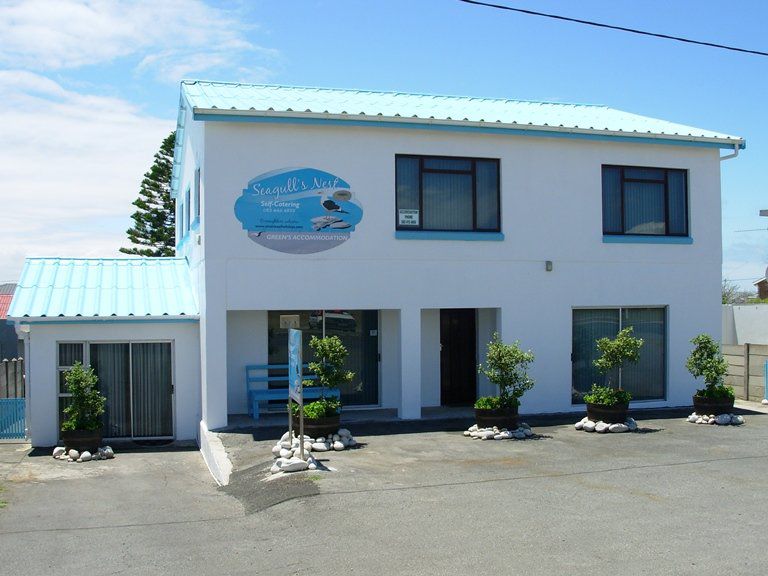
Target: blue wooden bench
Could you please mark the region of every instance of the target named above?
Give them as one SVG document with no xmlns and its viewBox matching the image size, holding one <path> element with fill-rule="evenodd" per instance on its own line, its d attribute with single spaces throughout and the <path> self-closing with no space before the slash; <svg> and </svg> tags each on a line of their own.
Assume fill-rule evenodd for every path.
<svg viewBox="0 0 768 576">
<path fill-rule="evenodd" d="M 288 375 L 278 376 L 258 375 L 254 373 L 266 373 L 270 370 L 288 370 L 288 364 L 259 364 L 245 366 L 246 376 L 246 386 L 249 415 L 255 420 L 259 420 L 259 402 L 274 400 L 281 400 L 288 401 L 288 387 L 270 389 L 256 386 L 264 383 L 277 382 L 288 382 Z M 340 397 L 340 390 L 331 388 L 319 387 L 303 387 L 303 397 L 307 399 L 317 399 L 323 396 Z M 310 374 L 304 376 L 304 380 L 316 380 L 316 375 Z M 305 371 L 308 365 L 304 363 L 303 367 Z"/>
</svg>

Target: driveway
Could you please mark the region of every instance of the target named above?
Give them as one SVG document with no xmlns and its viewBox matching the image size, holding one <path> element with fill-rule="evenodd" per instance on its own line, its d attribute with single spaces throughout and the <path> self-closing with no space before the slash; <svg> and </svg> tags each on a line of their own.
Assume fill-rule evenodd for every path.
<svg viewBox="0 0 768 576">
<path fill-rule="evenodd" d="M 472 441 L 455 432 L 429 430 L 433 423 L 412 427 L 360 426 L 353 430 L 362 446 L 357 450 L 323 455 L 336 472 L 309 472 L 271 478 L 269 474 L 271 440 L 243 431 L 222 436 L 236 467 L 229 487 L 215 487 L 195 450 L 118 452 L 114 461 L 78 465 L 56 462 L 48 456 L 22 456 L 17 464 L 3 464 L 6 507 L 0 510 L 0 565 L 7 574 L 398 574 L 699 574 L 704 571 L 757 575 L 765 570 L 761 553 L 768 541 L 763 520 L 768 516 L 768 415 L 748 413 L 746 426 L 735 428 L 687 424 L 679 415 L 640 419 L 641 433 L 603 436 L 574 431 L 572 425 L 530 421 L 539 438 L 525 441 Z"/>
</svg>

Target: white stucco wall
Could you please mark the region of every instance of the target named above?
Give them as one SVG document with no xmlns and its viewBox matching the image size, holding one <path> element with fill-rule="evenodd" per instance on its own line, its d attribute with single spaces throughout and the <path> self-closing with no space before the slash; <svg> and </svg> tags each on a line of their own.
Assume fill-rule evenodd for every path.
<svg viewBox="0 0 768 576">
<path fill-rule="evenodd" d="M 430 311 L 416 323 L 413 319 L 419 310 L 456 307 L 498 309 L 498 327 L 505 340 L 518 340 L 537 355 L 532 374 L 538 385 L 524 398 L 523 412 L 580 410 L 571 406 L 571 320 L 573 307 L 668 306 L 668 397 L 646 406 L 688 404 L 695 384 L 683 366 L 690 338 L 703 331 L 720 338 L 720 275 L 721 261 L 719 151 L 696 147 L 393 129 L 210 122 L 205 127 L 203 245 L 206 270 L 203 298 L 203 350 L 219 359 L 228 355 L 226 311 L 282 309 L 384 309 L 395 312 L 382 313 L 382 386 L 389 386 L 396 353 L 401 363 L 401 390 L 382 389 L 382 405 L 434 402 L 434 377 Z M 501 220 L 505 241 L 407 240 L 395 239 L 395 155 L 401 153 L 499 158 L 501 162 Z M 365 213 L 349 242 L 318 254 L 294 255 L 271 251 L 251 241 L 234 215 L 234 204 L 248 181 L 261 173 L 288 167 L 315 167 L 348 180 Z M 690 245 L 654 244 L 607 244 L 602 241 L 601 168 L 603 164 L 667 167 L 689 170 Z M 220 389 L 203 392 L 219 422 L 226 418 L 224 382 L 228 382 L 227 368 L 220 365 L 203 367 L 204 379 Z M 401 338 L 394 344 L 386 334 L 397 320 Z M 404 399 L 405 380 L 412 380 L 417 393 Z M 407 327 L 419 333 L 412 346 L 406 346 Z M 545 272 L 545 260 L 553 260 L 554 270 Z"/>
<path fill-rule="evenodd" d="M 249 364 L 268 364 L 268 313 L 264 311 L 239 311 L 227 313 L 227 390 L 228 410 L 229 414 L 244 414 L 248 412 L 245 382 L 245 366 Z"/>
<path fill-rule="evenodd" d="M 744 344 L 768 344 L 768 304 L 756 304 L 752 305 L 743 305 L 723 306 L 723 344 L 739 345 Z"/>
<path fill-rule="evenodd" d="M 29 379 L 27 383 L 27 398 L 30 416 L 29 433 L 33 446 L 54 446 L 58 439 L 58 406 L 57 341 L 119 342 L 138 341 L 173 341 L 174 369 L 174 435 L 177 440 L 196 439 L 201 415 L 200 404 L 200 387 L 199 342 L 197 322 L 161 322 L 155 323 L 135 322 L 72 323 L 63 322 L 54 324 L 32 324 L 29 335 Z"/>
</svg>

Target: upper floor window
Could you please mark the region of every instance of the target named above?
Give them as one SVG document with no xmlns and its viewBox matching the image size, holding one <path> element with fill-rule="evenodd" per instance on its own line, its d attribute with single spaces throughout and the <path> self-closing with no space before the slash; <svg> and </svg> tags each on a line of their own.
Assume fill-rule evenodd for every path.
<svg viewBox="0 0 768 576">
<path fill-rule="evenodd" d="M 201 177 L 200 168 L 195 169 L 194 182 L 194 195 L 195 215 L 195 219 L 199 220 L 201 212 L 200 195 Z"/>
<path fill-rule="evenodd" d="M 190 192 L 190 188 L 187 188 L 185 192 L 184 207 L 183 205 L 184 214 L 183 218 L 184 226 L 183 231 L 185 234 L 190 231 L 191 219 Z"/>
<path fill-rule="evenodd" d="M 688 213 L 687 170 L 673 169 L 613 166 L 602 166 L 602 177 L 603 233 L 607 235 L 688 236 Z"/>
<path fill-rule="evenodd" d="M 400 155 L 396 155 L 396 230 L 458 231 L 500 232 L 500 211 L 499 160 L 493 159 Z"/>
</svg>

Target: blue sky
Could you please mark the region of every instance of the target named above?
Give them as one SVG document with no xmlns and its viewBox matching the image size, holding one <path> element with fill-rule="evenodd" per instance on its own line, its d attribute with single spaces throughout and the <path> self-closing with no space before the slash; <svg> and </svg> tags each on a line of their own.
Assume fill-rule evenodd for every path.
<svg viewBox="0 0 768 576">
<path fill-rule="evenodd" d="M 764 168 L 768 147 L 768 58 L 682 44 L 468 5 L 454 0 L 279 0 L 253 2 L 180 0 L 122 2 L 0 1 L 0 236 L 0 280 L 16 279 L 25 255 L 113 256 L 123 244 L 141 179 L 164 136 L 174 128 L 178 102 L 178 81 L 183 78 L 373 89 L 604 104 L 624 110 L 745 137 L 748 145 L 738 158 L 722 163 L 724 275 L 746 287 L 763 274 L 768 260 L 768 218 L 758 217 L 759 210 L 768 208 Z M 509 5 L 767 51 L 764 23 L 768 20 L 768 2 L 753 0 L 727 5 L 715 0 L 612 0 L 508 0 Z"/>
</svg>

